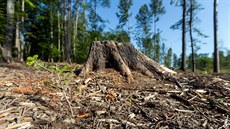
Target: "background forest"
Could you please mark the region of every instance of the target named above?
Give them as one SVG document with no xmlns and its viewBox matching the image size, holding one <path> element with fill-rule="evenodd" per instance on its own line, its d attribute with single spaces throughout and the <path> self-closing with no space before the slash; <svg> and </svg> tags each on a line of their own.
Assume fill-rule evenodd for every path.
<svg viewBox="0 0 230 129">
<path fill-rule="evenodd" d="M 182 53 L 174 53 L 172 48 L 168 48 L 165 44 L 161 34 L 162 30 L 157 25 L 161 16 L 165 14 L 167 10 L 165 8 L 162 0 L 150 0 L 141 6 L 137 14 L 133 14 L 129 11 L 131 7 L 136 0 L 119 0 L 118 10 L 116 14 L 117 18 L 119 21 L 116 28 L 105 32 L 107 21 L 100 16 L 97 12 L 98 8 L 110 8 L 111 4 L 111 0 L 1 0 L 0 5 L 0 35 L 1 57 L 4 61 L 4 57 L 5 47 L 10 50 L 10 54 L 15 60 L 23 61 L 29 56 L 37 54 L 42 60 L 52 62 L 61 62 L 65 61 L 69 62 L 84 63 L 86 60 L 89 49 L 92 42 L 98 40 L 113 40 L 125 43 L 130 43 L 132 38 L 135 42 L 134 45 L 145 54 L 156 61 L 169 67 L 180 68 L 183 70 L 188 69 L 194 71 L 212 72 L 214 64 L 219 64 L 222 73 L 230 73 L 230 50 L 218 50 L 212 55 L 217 55 L 217 59 L 209 56 L 208 54 L 196 53 L 199 49 L 199 43 L 201 38 L 206 38 L 207 36 L 194 26 L 198 22 L 202 22 L 197 15 L 202 9 L 202 5 L 200 5 L 198 0 L 171 0 L 171 5 L 181 7 L 183 13 L 177 23 L 173 24 L 170 29 L 179 29 L 182 33 L 182 42 L 174 43 L 177 45 L 190 46 L 192 51 L 191 54 L 186 54 L 186 47 L 183 47 Z M 136 25 L 131 27 L 129 21 L 131 15 L 135 15 Z M 186 43 L 185 36 L 186 32 L 189 36 L 190 42 Z M 218 59 L 220 63 L 214 61 Z M 219 45 L 216 41 L 214 44 Z"/>
</svg>

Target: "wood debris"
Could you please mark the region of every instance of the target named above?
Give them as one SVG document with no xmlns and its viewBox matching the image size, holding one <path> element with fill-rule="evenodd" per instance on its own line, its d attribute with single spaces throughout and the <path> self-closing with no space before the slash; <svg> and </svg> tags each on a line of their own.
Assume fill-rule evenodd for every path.
<svg viewBox="0 0 230 129">
<path fill-rule="evenodd" d="M 72 82 L 69 86 L 61 88 L 56 88 L 51 85 L 54 84 L 53 75 L 43 71 L 37 71 L 27 67 L 20 65 L 20 69 L 8 68 L 6 64 L 0 71 L 0 129 L 11 129 L 16 128 L 20 129 L 31 128 L 109 128 L 130 128 L 134 129 L 155 128 L 194 128 L 198 129 L 207 128 L 217 128 L 230 129 L 230 91 L 225 89 L 230 89 L 229 82 L 224 79 L 220 79 L 213 76 L 198 76 L 182 73 L 177 73 L 178 77 L 175 83 L 164 80 L 160 80 L 156 78 L 142 75 L 137 72 L 132 73 L 134 81 L 129 84 L 118 72 L 109 69 L 96 73 L 92 73 L 85 78 L 69 78 Z M 67 89 L 64 93 L 62 89 Z"/>
</svg>

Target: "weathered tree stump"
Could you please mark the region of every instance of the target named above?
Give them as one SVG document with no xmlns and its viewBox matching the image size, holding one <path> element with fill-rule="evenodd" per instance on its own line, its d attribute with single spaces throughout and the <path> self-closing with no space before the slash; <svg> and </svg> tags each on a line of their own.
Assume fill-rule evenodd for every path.
<svg viewBox="0 0 230 129">
<path fill-rule="evenodd" d="M 91 71 L 96 71 L 102 69 L 109 68 L 113 68 L 121 73 L 122 75 L 126 77 L 128 82 L 131 82 L 133 79 L 132 72 L 130 71 L 138 71 L 142 73 L 143 74 L 150 76 L 156 76 L 165 77 L 172 74 L 176 74 L 177 73 L 173 71 L 163 66 L 162 66 L 148 57 L 138 50 L 132 45 L 127 43 L 119 43 L 112 41 L 96 41 L 91 44 L 91 46 L 87 61 L 81 69 L 79 73 L 80 76 L 84 76 L 88 74 Z"/>
</svg>

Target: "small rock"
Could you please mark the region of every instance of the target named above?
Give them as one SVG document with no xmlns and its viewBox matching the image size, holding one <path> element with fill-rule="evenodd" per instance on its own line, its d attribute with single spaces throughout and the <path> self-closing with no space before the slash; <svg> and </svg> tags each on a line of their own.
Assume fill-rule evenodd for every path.
<svg viewBox="0 0 230 129">
<path fill-rule="evenodd" d="M 36 106 L 36 104 L 31 102 L 32 103 L 26 102 L 20 102 L 19 105 L 28 107 L 32 108 Z"/>
<path fill-rule="evenodd" d="M 101 89 L 102 93 L 106 93 L 107 87 L 104 86 L 100 86 L 100 91 Z"/>
<path fill-rule="evenodd" d="M 109 110 L 111 113 L 115 113 L 116 111 L 116 107 L 115 106 L 111 106 L 110 105 Z"/>
<path fill-rule="evenodd" d="M 97 101 L 101 101 L 102 99 L 102 97 L 93 97 L 90 99 Z"/>
<path fill-rule="evenodd" d="M 87 78 L 84 82 L 84 85 L 86 85 L 89 81 L 93 80 L 91 78 Z"/>
<path fill-rule="evenodd" d="M 79 79 L 75 80 L 76 84 L 80 84 L 82 80 L 83 79 Z"/>
<path fill-rule="evenodd" d="M 102 115 L 106 113 L 106 111 L 96 111 L 96 115 L 98 116 Z"/>
<path fill-rule="evenodd" d="M 128 118 L 131 119 L 135 117 L 135 115 L 136 114 L 132 113 L 128 115 Z"/>
<path fill-rule="evenodd" d="M 71 124 L 70 123 L 74 124 L 75 122 L 75 120 L 71 118 L 66 118 L 63 122 L 67 123 Z"/>
<path fill-rule="evenodd" d="M 13 86 L 13 83 L 9 82 L 5 84 L 5 85 L 9 87 L 9 86 Z"/>
</svg>

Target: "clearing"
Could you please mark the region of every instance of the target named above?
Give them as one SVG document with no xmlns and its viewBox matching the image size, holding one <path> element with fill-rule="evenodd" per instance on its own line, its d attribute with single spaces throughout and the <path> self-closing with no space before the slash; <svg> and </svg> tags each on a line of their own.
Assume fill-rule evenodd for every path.
<svg viewBox="0 0 230 129">
<path fill-rule="evenodd" d="M 126 78 L 122 76 L 116 71 L 112 69 L 100 70 L 96 73 L 91 71 L 84 79 L 76 76 L 70 76 L 68 79 L 68 85 L 62 86 L 54 74 L 44 71 L 32 68 L 19 63 L 9 64 L 0 63 L 0 129 L 25 128 L 54 128 L 64 128 L 101 129 L 105 128 L 112 129 L 128 128 L 137 129 L 156 129 L 191 128 L 201 129 L 205 128 L 210 129 L 228 129 L 230 126 L 229 118 L 230 114 L 230 76 L 224 76 L 201 75 L 184 73 L 178 73 L 177 83 L 173 83 L 163 79 L 146 76 L 136 72 L 132 72 L 133 80 L 135 80 L 128 84 Z"/>
</svg>

